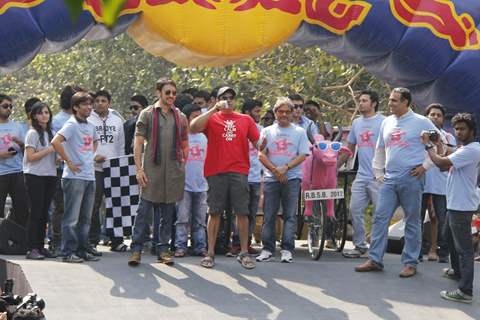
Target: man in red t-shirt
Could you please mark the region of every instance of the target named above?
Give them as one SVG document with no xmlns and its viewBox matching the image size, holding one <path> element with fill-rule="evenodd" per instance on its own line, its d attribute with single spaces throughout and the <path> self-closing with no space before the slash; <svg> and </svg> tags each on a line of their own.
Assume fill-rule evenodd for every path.
<svg viewBox="0 0 480 320">
<path fill-rule="evenodd" d="M 231 205 L 236 216 L 240 239 L 241 252 L 236 258 L 246 269 L 254 269 L 255 263 L 248 254 L 248 219 L 249 187 L 248 183 L 249 163 L 249 141 L 256 146 L 259 139 L 259 131 L 251 117 L 234 111 L 234 102 L 236 93 L 231 87 L 221 87 L 217 93 L 218 101 L 214 107 L 192 121 L 190 128 L 193 133 L 203 132 L 208 137 L 207 152 L 205 163 L 204 174 L 207 179 L 209 186 L 207 202 L 209 207 L 209 218 L 207 230 L 208 234 L 208 255 L 202 259 L 201 265 L 211 269 L 214 265 L 214 247 L 220 223 L 220 216 L 227 208 L 227 204 Z"/>
</svg>

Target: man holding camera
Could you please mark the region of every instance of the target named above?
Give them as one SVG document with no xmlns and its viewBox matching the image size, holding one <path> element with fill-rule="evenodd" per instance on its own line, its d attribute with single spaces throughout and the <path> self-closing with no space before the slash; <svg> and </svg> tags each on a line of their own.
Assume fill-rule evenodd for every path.
<svg viewBox="0 0 480 320">
<path fill-rule="evenodd" d="M 405 213 L 405 243 L 401 259 L 404 266 L 398 276 L 405 278 L 415 276 L 421 247 L 421 229 L 420 212 L 424 181 L 423 174 L 433 164 L 426 159 L 425 151 L 420 139 L 421 133 L 425 130 L 436 130 L 431 121 L 425 117 L 414 113 L 411 109 L 412 97 L 410 91 L 405 88 L 395 88 L 390 94 L 388 106 L 393 114 L 385 119 L 381 125 L 373 162 L 375 178 L 381 183 L 379 190 L 377 204 L 373 221 L 368 259 L 365 263 L 356 267 L 355 271 L 360 272 L 379 271 L 383 270 L 383 257 L 387 246 L 389 222 L 398 206 L 402 206 Z"/>
<path fill-rule="evenodd" d="M 444 268 L 444 276 L 451 279 L 458 280 L 458 289 L 450 291 L 440 291 L 441 298 L 458 302 L 471 303 L 473 298 L 474 259 L 474 255 L 471 231 L 472 216 L 477 210 L 480 203 L 480 198 L 477 192 L 477 180 L 480 164 L 480 144 L 474 141 L 476 134 L 476 126 L 472 115 L 467 113 L 459 113 L 452 118 L 452 124 L 455 129 L 456 136 L 461 145 L 456 151 L 447 156 L 448 152 L 444 152 L 445 148 L 440 141 L 432 143 L 428 133 L 422 134 L 422 141 L 433 163 L 442 170 L 448 170 L 446 197 L 447 197 L 447 238 L 452 269 Z M 433 150 L 436 144 L 437 150 Z"/>
<path fill-rule="evenodd" d="M 23 147 L 24 149 L 23 136 L 24 130 L 20 124 L 9 119 L 13 111 L 13 102 L 12 98 L 6 95 L 0 94 L 0 211 L 0 218 L 4 217 L 4 210 L 7 193 L 12 198 L 13 214 L 10 218 L 22 226 L 26 225 L 28 213 L 22 163 Z"/>
<path fill-rule="evenodd" d="M 204 173 L 209 185 L 207 200 L 209 208 L 209 219 L 207 228 L 208 236 L 208 255 L 201 260 L 202 267 L 210 268 L 214 267 L 214 249 L 220 222 L 220 216 L 227 208 L 227 204 L 231 205 L 235 214 L 240 240 L 240 253 L 237 258 L 241 265 L 247 269 L 253 269 L 256 265 L 248 253 L 249 207 L 249 187 L 248 183 L 249 163 L 249 140 L 255 147 L 259 139 L 259 132 L 253 119 L 249 116 L 234 111 L 234 102 L 236 93 L 231 87 L 221 87 L 217 93 L 218 101 L 213 108 L 193 120 L 190 125 L 192 133 L 202 132 L 208 137 L 207 152 Z"/>
</svg>

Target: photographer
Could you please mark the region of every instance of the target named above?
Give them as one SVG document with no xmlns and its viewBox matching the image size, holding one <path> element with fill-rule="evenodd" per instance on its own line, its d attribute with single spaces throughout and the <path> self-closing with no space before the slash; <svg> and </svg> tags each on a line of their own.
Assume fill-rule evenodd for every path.
<svg viewBox="0 0 480 320">
<path fill-rule="evenodd" d="M 474 141 L 476 133 L 476 126 L 471 114 L 461 113 L 453 117 L 452 122 L 458 142 L 463 145 L 447 157 L 443 143 L 430 141 L 430 135 L 426 132 L 422 133 L 422 141 L 433 163 L 442 170 L 449 170 L 447 181 L 447 218 L 446 222 L 447 226 L 446 238 L 447 238 L 452 269 L 444 269 L 444 276 L 459 281 L 457 290 L 447 291 L 441 291 L 441 297 L 448 300 L 467 303 L 472 303 L 474 270 L 473 248 L 471 230 L 472 216 L 479 206 L 480 198 L 476 191 L 477 187 L 477 178 L 480 161 L 480 144 Z M 436 144 L 437 150 L 433 150 Z"/>
</svg>

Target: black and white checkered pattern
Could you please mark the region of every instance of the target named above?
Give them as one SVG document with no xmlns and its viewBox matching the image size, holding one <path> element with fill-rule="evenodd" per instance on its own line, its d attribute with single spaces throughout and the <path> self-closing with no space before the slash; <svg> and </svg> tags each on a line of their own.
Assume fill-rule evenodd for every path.
<svg viewBox="0 0 480 320">
<path fill-rule="evenodd" d="M 104 165 L 104 183 L 106 211 L 106 232 L 107 236 L 120 237 L 128 236 L 132 234 L 133 225 L 139 201 L 139 187 L 136 178 L 136 173 L 133 155 L 112 158 L 107 160 Z"/>
</svg>

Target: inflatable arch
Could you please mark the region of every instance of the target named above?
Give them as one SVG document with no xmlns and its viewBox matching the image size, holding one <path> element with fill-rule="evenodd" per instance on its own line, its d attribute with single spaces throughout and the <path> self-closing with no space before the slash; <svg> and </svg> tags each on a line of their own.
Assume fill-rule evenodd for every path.
<svg viewBox="0 0 480 320">
<path fill-rule="evenodd" d="M 476 0 L 187 0 L 127 0 L 117 24 L 111 31 L 103 26 L 100 0 L 86 0 L 82 15 L 73 23 L 62 0 L 0 0 L 0 72 L 5 73 L 21 68 L 39 53 L 50 53 L 66 49 L 82 39 L 100 39 L 110 37 L 126 31 L 145 50 L 181 65 L 197 65 L 216 66 L 230 64 L 245 58 L 258 56 L 285 42 L 304 47 L 319 46 L 327 52 L 345 61 L 364 65 L 368 71 L 394 86 L 405 86 L 413 91 L 416 101 L 423 105 L 433 102 L 440 102 L 448 106 L 450 112 L 465 111 L 480 113 L 480 48 L 480 1 Z"/>
</svg>

